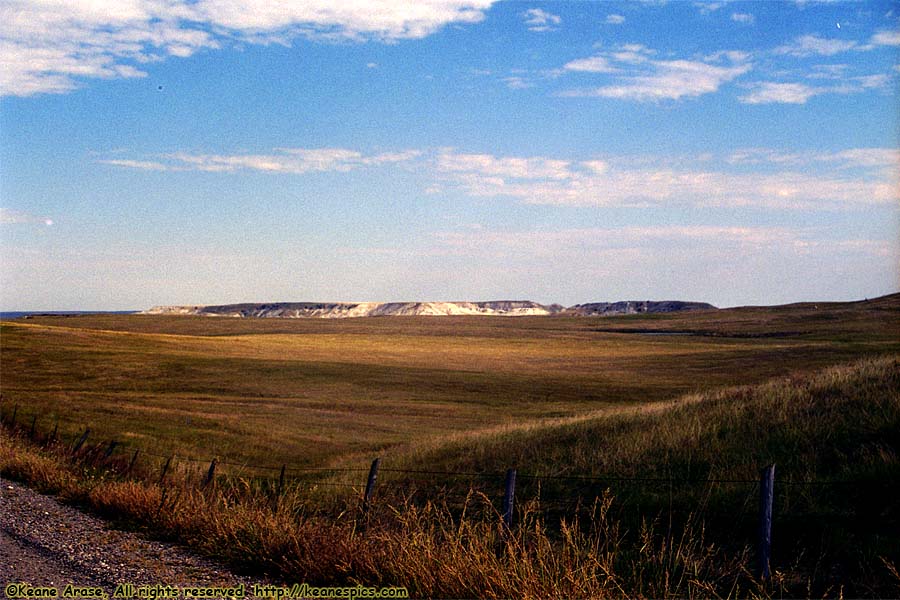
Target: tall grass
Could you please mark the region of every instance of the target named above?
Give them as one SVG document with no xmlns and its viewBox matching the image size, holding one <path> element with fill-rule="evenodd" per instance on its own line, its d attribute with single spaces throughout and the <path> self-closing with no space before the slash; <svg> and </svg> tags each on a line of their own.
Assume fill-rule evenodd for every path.
<svg viewBox="0 0 900 600">
<path fill-rule="evenodd" d="M 346 585 L 405 586 L 413 597 L 478 598 L 729 597 L 756 590 L 745 568 L 745 555 L 727 556 L 704 541 L 702 529 L 686 528 L 677 537 L 665 536 L 648 524 L 634 544 L 628 541 L 609 514 L 610 497 L 597 501 L 587 522 L 563 521 L 552 531 L 539 513 L 526 506 L 519 527 L 507 534 L 488 499 L 474 494 L 459 515 L 438 504 L 395 506 L 364 519 L 349 504 L 331 518 L 306 515 L 303 497 L 282 497 L 279 511 L 272 511 L 271 498 L 248 485 L 238 494 L 240 484 L 203 489 L 186 480 L 175 480 L 165 487 L 146 482 L 76 477 L 77 467 L 60 463 L 49 469 L 43 454 L 6 434 L 2 439 L 3 476 L 29 477 L 30 484 L 49 487 L 104 516 L 135 525 L 158 536 L 175 540 L 229 563 L 238 570 L 272 575 L 290 582 L 305 582 L 317 585 Z"/>
<path fill-rule="evenodd" d="M 497 469 L 515 455 L 519 465 L 548 473 L 600 473 L 755 477 L 757 466 L 774 460 L 780 467 L 779 481 L 853 479 L 858 488 L 848 495 L 806 492 L 789 494 L 790 507 L 780 503 L 779 509 L 877 514 L 882 531 L 872 535 L 867 524 L 836 527 L 832 533 L 850 549 L 842 554 L 806 535 L 798 522 L 776 520 L 774 579 L 763 586 L 752 578 L 751 537 L 723 540 L 734 530 L 704 512 L 716 500 L 724 510 L 733 499 L 726 492 L 716 499 L 707 489 L 701 496 L 599 487 L 585 494 L 587 508 L 562 515 L 545 511 L 540 491 L 525 489 L 514 530 L 507 532 L 489 495 L 471 491 L 462 503 L 391 498 L 387 488 L 371 511 L 363 516 L 355 496 L 316 497 L 292 487 L 276 498 L 271 489 L 240 478 L 221 478 L 205 488 L 189 472 L 174 470 L 161 485 L 158 472 L 136 470 L 124 477 L 121 467 L 93 459 L 69 460 L 69 448 L 35 446 L 20 433 L 5 431 L 0 438 L 0 475 L 22 480 L 116 520 L 220 558 L 241 570 L 265 573 L 288 581 L 324 585 L 401 585 L 417 597 L 480 598 L 697 597 L 897 595 L 898 588 L 897 501 L 882 485 L 897 483 L 900 422 L 900 362 L 896 357 L 865 360 L 812 375 L 778 379 L 762 385 L 687 397 L 657 409 L 474 438 L 386 459 L 412 466 L 440 464 L 444 468 Z M 589 452 L 599 437 L 604 451 Z"/>
</svg>

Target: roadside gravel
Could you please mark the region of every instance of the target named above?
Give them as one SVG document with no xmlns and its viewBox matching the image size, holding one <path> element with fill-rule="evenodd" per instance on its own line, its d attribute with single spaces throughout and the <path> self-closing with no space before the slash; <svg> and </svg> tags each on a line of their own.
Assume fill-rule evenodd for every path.
<svg viewBox="0 0 900 600">
<path fill-rule="evenodd" d="M 32 585 L 61 587 L 67 584 L 102 587 L 110 597 L 118 584 L 219 587 L 231 587 L 244 583 L 249 597 L 252 584 L 268 584 L 261 579 L 238 576 L 211 561 L 192 554 L 171 544 L 147 540 L 133 533 L 111 529 L 108 523 L 71 507 L 63 505 L 51 497 L 42 495 L 18 483 L 0 478 L 0 585 L 16 582 L 26 582 Z"/>
</svg>

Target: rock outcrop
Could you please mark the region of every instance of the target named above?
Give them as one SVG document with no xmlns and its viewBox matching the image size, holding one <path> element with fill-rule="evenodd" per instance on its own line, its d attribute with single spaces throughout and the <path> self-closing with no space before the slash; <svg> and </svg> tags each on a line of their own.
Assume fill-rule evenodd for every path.
<svg viewBox="0 0 900 600">
<path fill-rule="evenodd" d="M 158 306 L 147 310 L 142 314 L 166 314 L 235 317 L 280 318 L 341 318 L 387 316 L 436 316 L 459 315 L 527 316 L 555 314 L 565 309 L 559 305 L 543 305 L 529 301 L 492 301 L 488 302 L 398 302 L 382 303 L 370 302 L 350 303 L 346 302 L 328 303 L 283 303 L 239 304 L 212 306 Z"/>
<path fill-rule="evenodd" d="M 580 316 L 607 316 L 652 313 L 664 313 L 680 311 L 703 310 L 713 310 L 717 308 L 709 303 L 677 301 L 620 301 L 611 303 L 607 302 L 580 304 L 565 309 L 564 314 Z"/>
</svg>

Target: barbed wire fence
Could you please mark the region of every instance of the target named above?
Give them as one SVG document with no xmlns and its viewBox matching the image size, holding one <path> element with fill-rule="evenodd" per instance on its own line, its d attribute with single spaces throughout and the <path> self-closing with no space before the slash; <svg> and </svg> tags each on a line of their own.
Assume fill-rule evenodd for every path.
<svg viewBox="0 0 900 600">
<path fill-rule="evenodd" d="M 0 396 L 0 427 L 11 434 L 25 437 L 33 443 L 55 448 L 74 462 L 114 472 L 123 477 L 135 476 L 140 468 L 145 479 L 162 485 L 178 471 L 180 475 L 203 489 L 217 482 L 238 479 L 253 481 L 265 487 L 271 495 L 273 511 L 278 509 L 278 500 L 289 487 L 317 490 L 324 489 L 358 498 L 360 513 L 366 520 L 378 497 L 378 490 L 391 490 L 386 496 L 411 501 L 440 500 L 449 504 L 467 502 L 475 492 L 486 498 L 501 498 L 499 514 L 506 532 L 517 526 L 517 497 L 524 497 L 529 510 L 536 510 L 548 516 L 567 517 L 590 513 L 598 500 L 614 486 L 618 494 L 630 487 L 654 488 L 658 495 L 669 495 L 670 503 L 676 488 L 702 489 L 708 500 L 714 489 L 744 487 L 740 502 L 730 510 L 715 511 L 701 505 L 698 510 L 704 517 L 729 520 L 735 531 L 755 527 L 756 562 L 755 573 L 760 580 L 770 578 L 771 547 L 776 483 L 774 463 L 760 469 L 758 478 L 675 477 L 646 476 L 534 474 L 511 468 L 504 472 L 413 469 L 382 467 L 382 457 L 375 458 L 368 467 L 319 467 L 292 465 L 287 463 L 264 465 L 228 458 L 203 458 L 180 453 L 165 453 L 129 442 L 113 439 L 94 440 L 90 427 L 73 435 L 60 434 L 58 418 L 47 433 L 41 433 L 39 414 L 20 414 L 18 403 L 7 413 Z M 872 486 L 872 480 L 795 480 L 784 478 L 777 481 L 777 488 L 801 490 L 801 497 L 811 495 L 810 489 L 845 489 L 861 485 Z M 789 502 L 784 501 L 779 504 L 778 519 L 852 519 L 859 516 L 852 512 L 792 510 Z"/>
</svg>

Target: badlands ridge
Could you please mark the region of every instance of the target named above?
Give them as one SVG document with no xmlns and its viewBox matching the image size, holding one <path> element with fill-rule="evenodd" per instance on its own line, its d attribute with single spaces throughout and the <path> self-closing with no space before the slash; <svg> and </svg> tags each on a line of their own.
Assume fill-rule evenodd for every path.
<svg viewBox="0 0 900 600">
<path fill-rule="evenodd" d="M 251 303 L 222 305 L 156 306 L 141 314 L 190 315 L 217 317 L 293 318 L 339 318 L 397 316 L 440 316 L 463 315 L 515 316 L 554 315 L 587 316 L 607 316 L 646 313 L 660 313 L 691 310 L 715 310 L 714 306 L 706 303 L 677 301 L 628 301 L 581 304 L 566 308 L 558 304 L 544 305 L 529 301 L 490 301 L 486 302 L 397 302 L 379 303 L 375 302 L 295 303 L 291 302 L 275 303 Z"/>
</svg>

